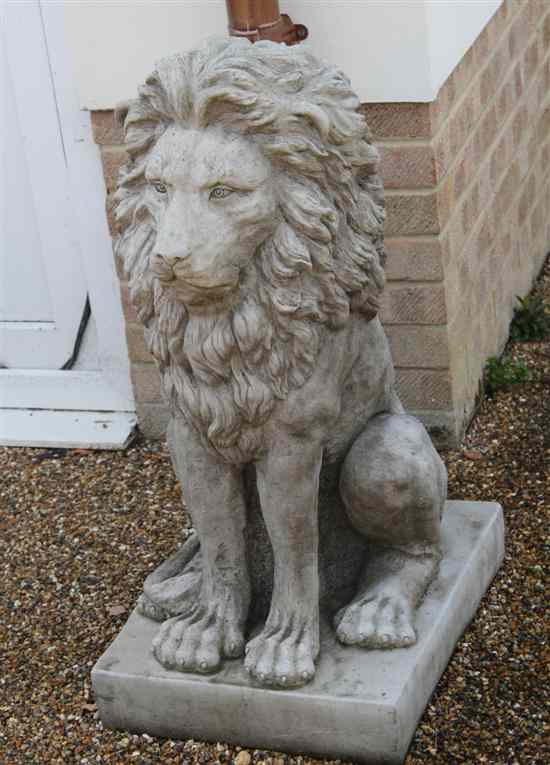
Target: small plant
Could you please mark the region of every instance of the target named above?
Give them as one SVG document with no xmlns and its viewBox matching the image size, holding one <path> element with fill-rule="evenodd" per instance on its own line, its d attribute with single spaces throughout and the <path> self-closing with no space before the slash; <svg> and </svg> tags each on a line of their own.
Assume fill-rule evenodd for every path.
<svg viewBox="0 0 550 765">
<path fill-rule="evenodd" d="M 528 379 L 528 370 L 522 362 L 516 362 L 511 359 L 504 357 L 500 359 L 496 357 L 490 357 L 487 362 L 485 372 L 485 389 L 488 396 L 492 398 L 497 390 L 501 389 L 524 382 Z"/>
<path fill-rule="evenodd" d="M 542 340 L 550 333 L 550 315 L 546 311 L 546 307 L 543 299 L 540 294 L 532 294 L 523 298 L 517 297 L 519 304 L 514 310 L 514 315 L 510 329 L 510 336 L 513 341 L 518 341 L 522 342 Z"/>
</svg>

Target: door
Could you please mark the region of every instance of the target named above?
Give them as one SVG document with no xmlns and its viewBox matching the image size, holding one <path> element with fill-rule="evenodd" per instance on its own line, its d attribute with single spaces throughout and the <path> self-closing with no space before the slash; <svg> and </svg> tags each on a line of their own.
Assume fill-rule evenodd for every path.
<svg viewBox="0 0 550 765">
<path fill-rule="evenodd" d="M 17 13 L 18 28 L 24 29 L 24 45 L 14 29 L 9 27 L 0 34 L 2 77 L 3 118 L 0 126 L 3 158 L 4 192 L 2 196 L 3 239 L 0 255 L 0 363 L 5 368 L 61 369 L 71 356 L 87 296 L 77 243 L 71 229 L 72 224 L 68 174 L 39 4 L 22 4 Z"/>
<path fill-rule="evenodd" d="M 0 30 L 2 178 L 2 238 L 0 242 L 0 444 L 121 447 L 135 426 L 135 419 L 120 304 L 103 204 L 104 195 L 98 152 L 92 140 L 88 113 L 78 113 L 72 95 L 69 59 L 64 48 L 62 6 L 32 1 L 3 3 L 4 23 Z M 87 348 L 94 347 L 84 359 L 79 357 L 85 337 Z"/>
</svg>

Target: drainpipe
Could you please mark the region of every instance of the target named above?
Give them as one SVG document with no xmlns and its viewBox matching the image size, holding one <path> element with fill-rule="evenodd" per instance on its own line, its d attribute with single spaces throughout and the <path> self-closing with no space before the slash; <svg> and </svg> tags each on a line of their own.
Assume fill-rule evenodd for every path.
<svg viewBox="0 0 550 765">
<path fill-rule="evenodd" d="M 226 0 L 227 11 L 229 24 L 229 34 L 233 36 L 245 37 L 252 42 L 266 39 L 291 45 L 296 44 L 306 39 L 308 35 L 308 29 L 303 24 L 294 24 L 287 14 L 280 14 L 278 0 Z"/>
</svg>

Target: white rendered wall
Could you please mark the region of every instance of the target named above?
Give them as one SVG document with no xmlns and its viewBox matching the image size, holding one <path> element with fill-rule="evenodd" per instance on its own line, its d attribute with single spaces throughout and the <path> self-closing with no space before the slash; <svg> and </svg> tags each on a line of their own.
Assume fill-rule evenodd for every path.
<svg viewBox="0 0 550 765">
<path fill-rule="evenodd" d="M 367 102 L 430 101 L 503 0 L 280 0 L 281 11 L 289 13 L 295 22 L 304 23 L 310 31 L 309 45 L 316 54 L 339 65 L 350 77 L 361 100 Z M 137 86 L 154 67 L 154 62 L 163 56 L 195 46 L 204 38 L 214 34 L 225 35 L 227 26 L 225 0 L 65 0 L 68 39 L 73 53 L 80 105 L 89 109 L 107 109 L 135 95 Z"/>
<path fill-rule="evenodd" d="M 501 4 L 502 0 L 425 0 L 428 38 L 428 50 L 430 73 L 431 101 L 437 94 L 438 90 Z"/>
</svg>

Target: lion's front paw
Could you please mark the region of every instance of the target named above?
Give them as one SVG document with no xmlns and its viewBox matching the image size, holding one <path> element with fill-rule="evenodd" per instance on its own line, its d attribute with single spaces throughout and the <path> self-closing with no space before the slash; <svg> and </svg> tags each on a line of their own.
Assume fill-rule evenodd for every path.
<svg viewBox="0 0 550 765">
<path fill-rule="evenodd" d="M 246 645 L 245 669 L 263 685 L 284 688 L 299 687 L 309 682 L 315 674 L 314 662 L 319 654 L 319 628 L 315 619 L 306 619 L 296 614 L 290 616 L 282 615 L 277 621 L 269 619 L 261 633 Z"/>
<path fill-rule="evenodd" d="M 220 668 L 222 658 L 236 658 L 242 655 L 244 650 L 244 638 L 241 626 L 242 618 L 229 607 L 217 607 L 214 603 L 207 606 L 198 606 L 193 613 L 181 616 L 176 616 L 165 621 L 153 642 L 153 652 L 158 661 L 166 668 L 186 672 L 210 673 Z"/>
<path fill-rule="evenodd" d="M 335 620 L 336 632 L 338 640 L 345 645 L 357 645 L 365 648 L 378 649 L 403 648 L 412 645 L 416 642 L 416 634 L 413 624 L 413 611 L 407 599 L 398 595 L 381 592 L 366 596 L 356 600 L 340 610 L 336 615 Z"/>
</svg>

